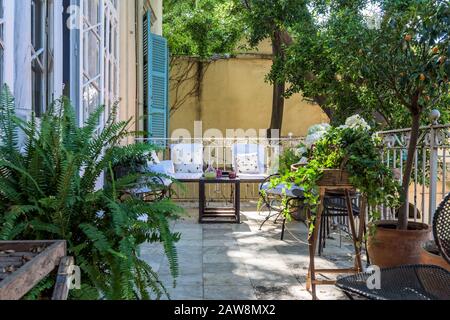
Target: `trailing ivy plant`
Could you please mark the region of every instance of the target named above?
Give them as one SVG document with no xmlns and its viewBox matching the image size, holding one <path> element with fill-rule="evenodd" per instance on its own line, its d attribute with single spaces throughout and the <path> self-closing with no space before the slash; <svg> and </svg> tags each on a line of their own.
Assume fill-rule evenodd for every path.
<svg viewBox="0 0 450 320">
<path fill-rule="evenodd" d="M 181 209 L 169 200 L 150 203 L 131 197 L 121 198 L 122 192 L 134 185 L 141 176 L 134 174 L 116 179 L 112 168 L 125 159 L 154 150 L 154 146 L 147 144 L 136 144 L 121 146 L 120 142 L 132 132 L 126 131 L 131 121 L 119 121 L 116 106 L 112 111 L 105 125 L 99 130 L 99 120 L 105 108 L 99 107 L 90 116 L 82 128 L 78 127 L 73 108 L 65 97 L 52 104 L 39 120 L 39 127 L 34 116 L 28 121 L 18 118 L 15 113 L 14 99 L 5 85 L 0 96 L 0 240 L 47 240 L 62 239 L 67 241 L 69 255 L 74 256 L 76 264 L 82 268 L 82 289 L 71 291 L 72 299 L 141 299 L 158 298 L 167 293 L 156 272 L 140 256 L 140 245 L 149 242 L 159 242 L 163 244 L 173 278 L 178 275 L 177 255 L 175 245 L 180 235 L 170 232 L 170 221 L 176 219 Z M 108 171 L 111 178 L 107 180 L 105 187 L 100 189 L 96 187 L 100 177 Z M 41 286 L 43 290 L 49 288 L 48 278 Z M 34 290 L 30 298 L 39 297 L 39 290 Z"/>
<path fill-rule="evenodd" d="M 309 152 L 309 162 L 294 172 L 289 172 L 271 182 L 273 186 L 282 184 L 287 185 L 295 184 L 304 187 L 305 202 L 310 206 L 313 212 L 319 203 L 318 181 L 322 178 L 324 169 L 340 169 L 345 170 L 349 173 L 350 181 L 366 200 L 369 207 L 373 208 L 383 205 L 394 208 L 399 206 L 399 194 L 400 186 L 393 173 L 383 162 L 381 158 L 381 140 L 374 135 L 367 126 L 358 124 L 354 125 L 348 125 L 337 127 L 330 127 L 326 132 L 315 144 Z M 377 220 L 381 217 L 376 210 L 372 210 L 369 217 L 371 221 Z"/>
</svg>

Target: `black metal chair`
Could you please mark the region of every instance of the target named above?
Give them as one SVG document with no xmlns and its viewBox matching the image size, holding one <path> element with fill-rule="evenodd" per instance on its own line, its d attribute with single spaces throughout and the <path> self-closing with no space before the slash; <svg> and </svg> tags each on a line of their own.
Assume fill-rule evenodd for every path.
<svg viewBox="0 0 450 320">
<path fill-rule="evenodd" d="M 347 216 L 348 216 L 346 203 L 345 196 L 342 192 L 334 191 L 330 191 L 326 193 L 324 200 L 324 210 L 322 214 L 321 225 L 320 224 L 318 247 L 318 255 L 321 256 L 324 249 L 326 245 L 326 241 L 331 234 L 330 225 L 332 224 L 336 224 L 340 230 L 344 229 L 344 231 L 350 234 Z M 352 200 L 353 213 L 355 218 L 359 218 L 360 212 L 359 207 L 356 202 L 358 195 L 356 194 L 351 194 Z"/>
<path fill-rule="evenodd" d="M 367 283 L 369 279 L 374 274 L 368 272 L 345 277 L 338 279 L 336 286 L 341 289 L 352 299 L 351 293 L 370 299 L 377 300 L 450 300 L 450 272 L 440 267 L 429 265 L 408 265 L 404 266 L 382 269 L 380 271 L 380 289 L 370 289 Z M 450 193 L 440 205 L 435 214 L 433 222 L 433 233 L 436 243 L 443 258 L 450 264 Z"/>
<path fill-rule="evenodd" d="M 170 199 L 172 195 L 171 185 L 167 185 L 162 177 L 154 175 L 156 176 L 149 176 L 142 179 L 141 183 L 139 183 L 129 192 L 134 196 L 138 197 L 146 202 L 155 202 L 160 201 L 166 199 Z"/>
<path fill-rule="evenodd" d="M 277 188 L 270 188 L 270 180 L 281 176 L 278 174 L 268 176 L 260 185 L 259 190 L 259 194 L 264 206 L 268 209 L 268 213 L 265 219 L 260 226 L 259 231 L 272 217 L 276 217 L 273 223 L 277 223 L 279 218 L 287 211 L 292 214 L 299 209 L 299 205 L 303 206 L 304 197 L 303 196 L 303 190 L 297 186 L 289 189 Z M 286 217 L 283 216 L 281 240 L 284 240 L 286 221 Z"/>
</svg>

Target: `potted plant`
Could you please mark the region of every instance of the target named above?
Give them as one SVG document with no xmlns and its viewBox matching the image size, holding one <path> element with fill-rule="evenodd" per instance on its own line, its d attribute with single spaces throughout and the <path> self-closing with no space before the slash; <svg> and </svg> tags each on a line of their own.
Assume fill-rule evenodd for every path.
<svg viewBox="0 0 450 320">
<path fill-rule="evenodd" d="M 410 0 L 376 2 L 377 13 L 371 16 L 376 23 L 368 23 L 368 19 L 361 15 L 360 7 L 346 6 L 331 7 L 326 30 L 322 33 L 331 39 L 324 47 L 327 52 L 332 52 L 329 65 L 336 65 L 336 81 L 340 88 L 348 87 L 352 93 L 358 91 L 356 101 L 343 99 L 339 94 L 337 98 L 325 91 L 309 90 L 333 107 L 338 108 L 335 113 L 340 114 L 354 107 L 367 114 L 373 114 L 389 128 L 411 127 L 407 159 L 404 165 L 398 221 L 388 221 L 380 222 L 375 226 L 378 231 L 369 239 L 372 262 L 380 264 L 379 255 L 387 254 L 396 261 L 384 261 L 390 264 L 405 264 L 417 261 L 424 238 L 429 236 L 429 226 L 422 224 L 409 223 L 408 214 L 408 195 L 417 145 L 420 135 L 420 126 L 426 124 L 424 117 L 433 109 L 448 110 L 450 63 L 450 37 L 448 31 L 450 27 L 450 5 L 448 1 L 432 0 L 426 1 Z M 315 69 L 310 69 L 313 77 L 321 80 L 313 85 L 306 81 L 307 89 L 320 87 L 321 81 L 329 82 L 329 78 Z M 290 67 L 294 74 L 303 74 Z M 334 93 L 336 87 L 332 86 L 330 92 Z M 304 60 L 298 59 L 293 65 L 302 65 L 296 62 Z M 393 237 L 383 237 L 387 232 Z M 416 245 L 409 245 L 412 238 Z M 388 243 L 399 245 L 394 247 Z M 331 112 L 332 120 L 336 121 Z"/>
<path fill-rule="evenodd" d="M 351 42 L 355 47 L 342 47 L 341 53 L 348 70 L 352 70 L 366 87 L 380 94 L 382 100 L 390 103 L 396 115 L 405 114 L 410 116 L 411 130 L 407 158 L 404 167 L 401 195 L 402 206 L 399 211 L 398 221 L 382 221 L 377 223 L 377 231 L 369 240 L 369 251 L 373 263 L 385 267 L 419 262 L 422 244 L 429 238 L 430 228 L 424 224 L 409 222 L 407 201 L 420 129 L 424 115 L 441 104 L 444 106 L 449 93 L 448 80 L 450 73 L 450 61 L 447 57 L 450 53 L 449 18 L 450 6 L 448 1 L 430 1 L 388 1 L 383 4 L 380 28 L 366 28 L 353 37 Z"/>
<path fill-rule="evenodd" d="M 98 131 L 99 120 L 104 111 L 103 107 L 96 108 L 82 127 L 78 126 L 73 107 L 66 98 L 62 98 L 47 107 L 38 124 L 34 116 L 29 121 L 23 120 L 17 116 L 14 99 L 5 85 L 0 94 L 0 204 L 0 240 L 67 240 L 67 253 L 74 257 L 81 270 L 82 285 L 80 290 L 71 291 L 70 299 L 142 299 L 159 298 L 167 292 L 153 269 L 139 254 L 140 246 L 148 242 L 161 242 L 168 260 L 171 274 L 175 278 L 178 274 L 177 254 L 175 244 L 181 236 L 170 229 L 170 223 L 178 217 L 182 209 L 169 200 L 148 203 L 136 197 L 121 199 L 121 193 L 136 186 L 143 174 L 132 174 L 117 178 L 114 173 L 114 167 L 127 161 L 131 158 L 135 159 L 155 150 L 155 146 L 145 143 L 139 143 L 122 146 L 123 138 L 136 133 L 128 131 L 131 120 L 119 121 L 117 106 L 112 109 L 104 126 Z M 54 286 L 55 277 L 48 277 L 29 293 L 30 298 L 39 298 L 45 295 L 46 289 Z M 104 187 L 99 189 L 98 182 L 103 173 L 108 173 L 109 179 L 105 179 Z"/>
<path fill-rule="evenodd" d="M 370 127 L 359 115 L 348 118 L 345 125 L 338 127 L 325 126 L 320 130 L 317 126 L 310 131 L 303 147 L 304 152 L 303 156 L 308 156 L 308 162 L 296 171 L 289 172 L 272 181 L 272 185 L 296 183 L 304 188 L 305 201 L 313 211 L 317 208 L 319 197 L 318 188 L 320 184 L 332 181 L 336 184 L 343 185 L 352 185 L 364 196 L 369 206 L 373 208 L 382 205 L 397 207 L 399 203 L 399 183 L 395 180 L 393 172 L 383 163 L 380 153 L 381 140 L 374 135 Z M 371 222 L 379 220 L 381 214 L 376 210 L 369 210 L 369 218 Z M 311 232 L 313 227 L 311 220 Z"/>
</svg>

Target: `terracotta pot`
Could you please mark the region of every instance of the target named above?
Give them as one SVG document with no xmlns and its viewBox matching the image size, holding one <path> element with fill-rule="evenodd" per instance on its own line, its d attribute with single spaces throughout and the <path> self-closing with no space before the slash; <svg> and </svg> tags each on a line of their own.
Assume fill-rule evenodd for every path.
<svg viewBox="0 0 450 320">
<path fill-rule="evenodd" d="M 421 253 L 423 244 L 430 239 L 431 230 L 427 224 L 410 222 L 408 226 L 408 230 L 397 230 L 397 221 L 381 221 L 376 223 L 376 230 L 374 236 L 369 236 L 368 245 L 369 256 L 372 264 L 383 268 L 404 265 L 421 263 Z"/>
<path fill-rule="evenodd" d="M 435 241 L 429 241 L 422 246 L 421 255 L 421 264 L 434 265 L 439 266 L 449 271 L 450 271 L 450 265 L 439 253 L 439 251 L 435 245 Z"/>
</svg>

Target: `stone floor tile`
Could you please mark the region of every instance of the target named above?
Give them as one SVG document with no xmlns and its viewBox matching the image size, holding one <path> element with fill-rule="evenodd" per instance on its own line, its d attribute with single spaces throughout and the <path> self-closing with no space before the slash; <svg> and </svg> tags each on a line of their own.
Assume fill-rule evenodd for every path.
<svg viewBox="0 0 450 320">
<path fill-rule="evenodd" d="M 256 296 L 254 290 L 251 286 L 237 286 L 233 285 L 227 286 L 209 286 L 205 285 L 204 290 L 204 299 L 209 300 L 256 300 Z"/>
</svg>

